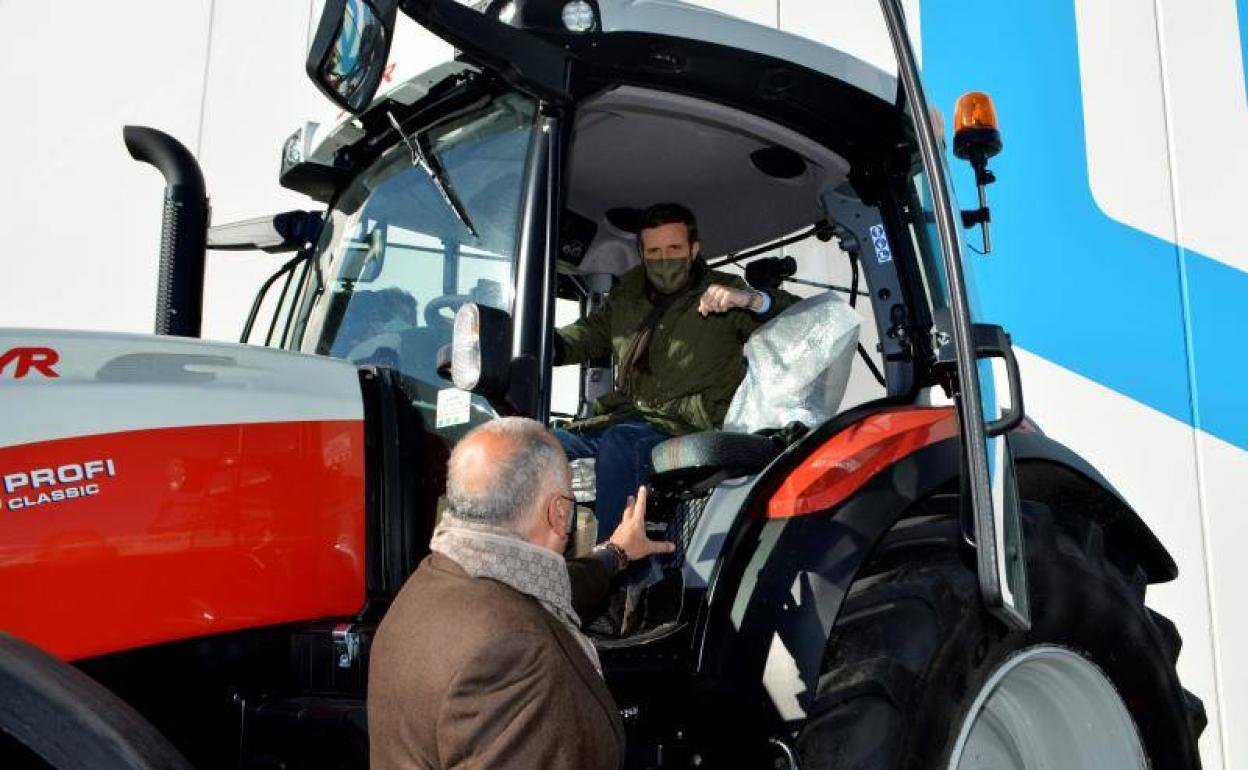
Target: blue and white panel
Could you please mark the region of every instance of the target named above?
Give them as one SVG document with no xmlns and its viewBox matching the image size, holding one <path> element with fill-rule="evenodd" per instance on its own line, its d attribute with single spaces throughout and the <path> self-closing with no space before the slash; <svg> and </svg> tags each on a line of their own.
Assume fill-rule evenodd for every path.
<svg viewBox="0 0 1248 770">
<path fill-rule="evenodd" d="M 1238 344 L 1248 330 L 1238 305 L 1248 298 L 1248 238 L 1243 231 L 1242 181 L 1248 171 L 1248 113 L 1244 89 L 1243 12 L 1233 0 L 1088 0 L 1004 5 L 983 0 L 965 0 L 959 4 L 925 3 L 922 10 L 927 84 L 934 101 L 947 109 L 964 90 L 985 90 L 994 96 L 1006 146 L 993 165 L 1001 181 L 992 190 L 995 251 L 973 260 L 987 318 L 1008 328 L 1021 348 L 1029 411 L 1048 432 L 1085 454 L 1122 491 L 1172 551 L 1182 571 L 1178 581 L 1150 592 L 1150 604 L 1177 621 L 1186 641 L 1178 667 L 1187 685 L 1203 699 L 1211 720 L 1201 745 L 1206 767 L 1234 767 L 1248 755 L 1248 741 L 1233 726 L 1248 722 L 1248 662 L 1237 652 L 1248 647 L 1248 614 L 1238 607 L 1235 592 L 1248 578 L 1248 565 L 1235 551 L 1248 535 L 1242 479 L 1248 478 L 1248 414 L 1240 383 L 1248 370 Z M 974 192 L 966 169 L 957 169 L 960 192 L 968 197 Z"/>
</svg>

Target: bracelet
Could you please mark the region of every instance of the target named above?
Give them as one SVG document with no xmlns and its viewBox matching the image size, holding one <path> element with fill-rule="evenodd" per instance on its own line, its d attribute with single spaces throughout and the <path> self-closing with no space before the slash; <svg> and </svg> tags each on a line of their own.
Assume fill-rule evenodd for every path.
<svg viewBox="0 0 1248 770">
<path fill-rule="evenodd" d="M 597 547 L 602 549 L 607 550 L 613 553 L 616 559 L 617 565 L 617 573 L 624 571 L 629 562 L 629 557 L 622 547 L 610 541 L 607 541 Z"/>
</svg>

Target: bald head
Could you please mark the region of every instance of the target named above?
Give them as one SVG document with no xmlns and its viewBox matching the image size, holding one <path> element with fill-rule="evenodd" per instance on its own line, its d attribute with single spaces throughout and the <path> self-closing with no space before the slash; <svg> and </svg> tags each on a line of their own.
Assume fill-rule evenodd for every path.
<svg viewBox="0 0 1248 770">
<path fill-rule="evenodd" d="M 524 533 L 549 495 L 567 487 L 570 473 L 564 453 L 557 441 L 540 423 L 527 418 L 507 417 L 490 421 L 470 431 L 456 446 L 449 461 L 447 485 L 448 506 L 458 518 L 501 527 Z"/>
</svg>

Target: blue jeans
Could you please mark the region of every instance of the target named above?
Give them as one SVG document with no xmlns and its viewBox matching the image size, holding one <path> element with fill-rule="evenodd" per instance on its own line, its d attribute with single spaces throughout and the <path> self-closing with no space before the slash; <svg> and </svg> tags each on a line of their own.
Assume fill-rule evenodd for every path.
<svg viewBox="0 0 1248 770">
<path fill-rule="evenodd" d="M 606 540 L 619 524 L 628 496 L 636 494 L 638 488 L 652 471 L 651 450 L 658 444 L 670 438 L 671 434 L 637 418 L 599 430 L 571 431 L 556 429 L 555 434 L 570 460 L 584 458 L 596 458 L 596 490 L 595 513 L 598 523 L 598 541 Z"/>
</svg>

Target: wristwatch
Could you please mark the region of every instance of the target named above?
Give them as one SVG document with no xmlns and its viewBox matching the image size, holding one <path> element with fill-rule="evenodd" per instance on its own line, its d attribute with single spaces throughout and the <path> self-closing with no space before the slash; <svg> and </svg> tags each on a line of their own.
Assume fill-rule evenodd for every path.
<svg viewBox="0 0 1248 770">
<path fill-rule="evenodd" d="M 596 546 L 593 550 L 596 555 L 609 553 L 613 557 L 616 567 L 612 574 L 617 574 L 625 569 L 629 563 L 629 559 L 627 554 L 622 547 L 612 542 L 608 541 Z"/>
</svg>

